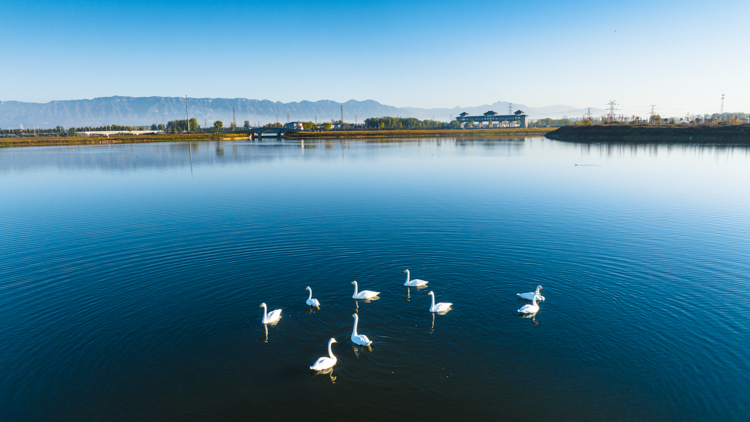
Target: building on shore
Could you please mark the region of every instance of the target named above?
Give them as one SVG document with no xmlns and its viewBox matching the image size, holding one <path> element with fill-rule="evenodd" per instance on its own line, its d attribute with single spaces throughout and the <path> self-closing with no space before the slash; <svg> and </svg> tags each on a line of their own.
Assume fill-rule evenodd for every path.
<svg viewBox="0 0 750 422">
<path fill-rule="evenodd" d="M 487 127 L 521 127 L 525 128 L 528 127 L 528 117 L 522 110 L 517 110 L 513 115 L 500 115 L 493 111 L 489 111 L 480 116 L 471 116 L 465 112 L 461 113 L 456 119 L 463 129 L 466 123 L 478 123 L 480 127 L 486 126 Z"/>
<path fill-rule="evenodd" d="M 293 130 L 303 130 L 304 128 L 302 122 L 298 122 L 296 121 L 294 122 L 289 122 L 284 125 L 285 130 L 286 129 Z"/>
</svg>

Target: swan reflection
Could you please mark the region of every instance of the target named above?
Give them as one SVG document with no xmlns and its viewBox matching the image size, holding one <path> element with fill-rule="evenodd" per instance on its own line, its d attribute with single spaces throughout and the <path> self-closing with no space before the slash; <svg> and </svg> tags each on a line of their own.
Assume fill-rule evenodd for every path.
<svg viewBox="0 0 750 422">
<path fill-rule="evenodd" d="M 268 341 L 268 329 L 267 324 L 262 325 L 264 326 L 265 334 L 265 338 L 260 340 L 264 343 L 267 343 Z"/>
<path fill-rule="evenodd" d="M 518 314 L 519 318 L 530 319 L 531 319 L 534 326 L 539 325 L 541 322 L 535 320 L 536 313 L 531 313 L 533 314 Z"/>
<path fill-rule="evenodd" d="M 333 369 L 332 367 L 327 369 L 319 371 L 312 371 L 311 373 L 311 377 L 315 377 L 321 375 L 329 375 L 329 377 L 332 383 L 336 383 L 335 382 L 337 378 L 338 377 L 333 375 Z"/>
</svg>

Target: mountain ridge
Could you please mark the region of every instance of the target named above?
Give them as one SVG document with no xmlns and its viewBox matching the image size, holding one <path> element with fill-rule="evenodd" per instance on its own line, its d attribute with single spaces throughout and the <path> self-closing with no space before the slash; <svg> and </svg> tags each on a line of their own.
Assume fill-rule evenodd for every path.
<svg viewBox="0 0 750 422">
<path fill-rule="evenodd" d="M 239 98 L 188 98 L 190 118 L 196 118 L 201 126 L 210 125 L 216 120 L 222 120 L 227 126 L 232 120 L 232 106 L 239 126 L 247 119 L 254 125 L 277 121 L 282 122 L 298 120 L 325 122 L 340 119 L 342 105 L 344 122 L 363 122 L 366 118 L 387 116 L 400 117 L 411 117 L 447 121 L 464 111 L 473 115 L 492 110 L 505 115 L 511 103 L 500 101 L 490 104 L 469 107 L 437 108 L 398 107 L 382 104 L 374 100 L 349 100 L 342 103 L 330 100 L 288 102 Z M 133 125 L 147 125 L 185 118 L 185 98 L 156 96 L 146 97 L 112 96 L 75 100 L 56 100 L 45 103 L 35 103 L 15 101 L 0 101 L 0 128 L 18 128 L 20 124 L 27 128 L 48 128 L 60 125 L 66 127 L 100 126 L 110 124 Z M 535 108 L 513 103 L 513 111 L 521 109 L 533 119 L 548 117 L 581 116 L 587 110 L 570 106 L 558 105 Z M 595 114 L 603 110 L 591 109 Z"/>
</svg>

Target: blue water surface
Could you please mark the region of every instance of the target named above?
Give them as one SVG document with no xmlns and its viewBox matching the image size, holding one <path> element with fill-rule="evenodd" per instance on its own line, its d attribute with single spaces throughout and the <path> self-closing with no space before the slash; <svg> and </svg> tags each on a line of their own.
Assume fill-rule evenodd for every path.
<svg viewBox="0 0 750 422">
<path fill-rule="evenodd" d="M 536 138 L 505 140 L 261 141 L 79 146 L 0 149 L 0 419 L 9 421 L 260 420 L 552 420 L 556 421 L 747 420 L 750 397 L 750 150 L 731 146 L 570 144 Z M 541 310 L 531 318 L 519 317 L 517 293 L 530 291 L 543 285 Z M 338 363 L 330 374 L 312 374 L 309 367 L 325 350 L 330 337 Z M 353 344 L 350 339 L 354 311 L 360 316 L 359 331 L 374 341 L 370 350 Z M 354 279 L 362 289 L 381 291 L 379 300 L 358 303 L 351 298 Z M 429 313 L 429 291 L 454 308 L 443 316 Z M 280 322 L 263 327 L 261 303 L 283 311 Z M 430 283 L 427 289 L 404 288 L 404 270 Z M 305 306 L 308 285 L 322 304 L 318 310 Z"/>
</svg>

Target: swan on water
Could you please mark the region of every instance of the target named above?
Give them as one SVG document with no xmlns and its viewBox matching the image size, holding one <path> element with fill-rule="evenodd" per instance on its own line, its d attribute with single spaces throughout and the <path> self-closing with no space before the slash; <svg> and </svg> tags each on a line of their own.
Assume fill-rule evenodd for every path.
<svg viewBox="0 0 750 422">
<path fill-rule="evenodd" d="M 354 284 L 354 293 L 352 297 L 355 299 L 368 299 L 376 297 L 381 293 L 379 292 L 372 291 L 368 290 L 365 290 L 358 292 L 358 286 L 356 281 L 354 281 L 349 284 Z"/>
<path fill-rule="evenodd" d="M 332 353 L 331 347 L 332 343 L 336 343 L 335 338 L 331 338 L 328 343 L 328 351 L 329 357 L 321 357 L 317 360 L 315 362 L 310 368 L 311 370 L 318 371 L 322 371 L 333 367 L 337 363 L 337 359 Z"/>
<path fill-rule="evenodd" d="M 540 297 L 541 296 L 535 295 L 532 300 L 533 300 L 533 304 L 527 304 L 522 307 L 518 310 L 519 313 L 532 314 L 538 312 L 540 309 L 537 303 L 537 299 L 538 301 Z"/>
<path fill-rule="evenodd" d="M 520 293 L 516 294 L 523 299 L 529 300 L 533 300 L 534 296 L 538 296 L 540 299 L 538 300 L 544 301 L 545 299 L 544 297 L 540 295 L 540 291 L 544 288 L 540 285 L 538 285 L 535 292 Z"/>
<path fill-rule="evenodd" d="M 263 324 L 267 324 L 272 323 L 279 320 L 281 316 L 281 309 L 276 309 L 269 313 L 267 311 L 267 306 L 264 302 L 258 307 L 262 307 L 264 310 L 262 321 Z"/>
<path fill-rule="evenodd" d="M 312 291 L 310 287 L 309 286 L 304 290 L 309 290 L 309 297 L 306 301 L 306 304 L 310 306 L 316 307 L 320 307 L 320 304 L 318 300 L 314 298 L 312 298 Z"/>
<path fill-rule="evenodd" d="M 453 303 L 447 303 L 441 302 L 436 304 L 435 301 L 435 297 L 434 292 L 431 291 L 427 294 L 432 296 L 432 304 L 430 308 L 430 312 L 436 313 L 445 312 L 449 310 L 452 304 Z"/>
<path fill-rule="evenodd" d="M 427 286 L 428 282 L 423 280 L 418 279 L 410 280 L 410 273 L 408 269 L 402 272 L 408 273 L 407 274 L 407 279 L 405 283 L 404 282 L 404 286 L 415 287 L 423 287 Z"/>
<path fill-rule="evenodd" d="M 372 342 L 367 336 L 363 335 L 358 335 L 357 331 L 358 319 L 358 315 L 355 313 L 353 316 L 354 320 L 353 333 L 352 331 L 351 339 L 353 343 L 363 346 L 368 346 L 372 344 Z"/>
</svg>

